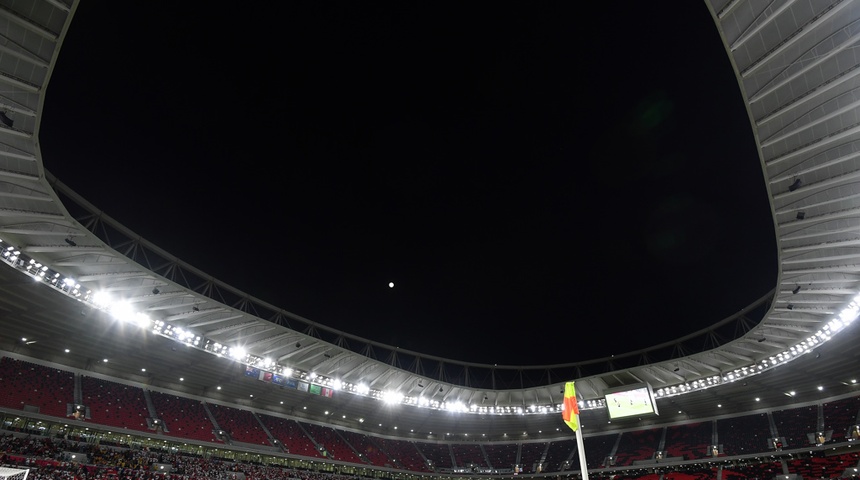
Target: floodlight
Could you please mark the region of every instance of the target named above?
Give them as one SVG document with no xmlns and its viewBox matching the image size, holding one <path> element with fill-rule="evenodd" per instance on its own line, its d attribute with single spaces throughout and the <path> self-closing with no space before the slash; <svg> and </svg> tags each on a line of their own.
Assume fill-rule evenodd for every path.
<svg viewBox="0 0 860 480">
<path fill-rule="evenodd" d="M 95 293 L 92 297 L 92 303 L 101 308 L 108 308 L 111 302 L 110 296 L 104 292 L 100 291 Z"/>
<path fill-rule="evenodd" d="M 388 391 L 383 393 L 383 402 L 391 404 L 395 403 L 399 403 L 403 400 L 403 395 L 396 392 Z"/>
<path fill-rule="evenodd" d="M 143 328 L 147 328 L 151 325 L 151 320 L 149 316 L 145 314 L 139 312 L 134 315 L 134 323 L 138 325 L 139 327 Z"/>
<path fill-rule="evenodd" d="M 111 307 L 110 312 L 113 317 L 121 321 L 129 321 L 133 319 L 134 311 L 130 304 L 126 302 L 120 302 L 114 303 Z"/>
</svg>

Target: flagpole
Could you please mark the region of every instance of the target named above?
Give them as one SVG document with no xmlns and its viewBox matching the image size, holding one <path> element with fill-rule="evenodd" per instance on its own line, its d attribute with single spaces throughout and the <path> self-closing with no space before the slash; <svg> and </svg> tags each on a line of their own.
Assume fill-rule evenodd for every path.
<svg viewBox="0 0 860 480">
<path fill-rule="evenodd" d="M 575 414 L 578 427 L 575 431 L 575 435 L 579 454 L 580 465 L 582 480 L 588 480 L 588 472 L 586 459 L 584 447 L 584 443 L 582 433 L 582 426 L 579 420 L 579 414 Z"/>
<path fill-rule="evenodd" d="M 582 480 L 588 480 L 588 474 L 583 437 L 581 431 L 581 425 L 579 419 L 579 409 L 575 391 L 575 381 L 566 382 L 563 392 L 564 398 L 562 406 L 562 417 L 564 421 L 570 428 L 574 430 L 575 434 L 580 461 L 580 465 Z"/>
</svg>

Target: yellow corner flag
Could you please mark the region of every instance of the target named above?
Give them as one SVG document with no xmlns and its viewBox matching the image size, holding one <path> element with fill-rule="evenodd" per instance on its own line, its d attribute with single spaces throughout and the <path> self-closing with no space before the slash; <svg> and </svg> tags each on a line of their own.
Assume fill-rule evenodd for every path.
<svg viewBox="0 0 860 480">
<path fill-rule="evenodd" d="M 568 382 L 565 384 L 563 410 L 562 414 L 564 422 L 574 431 L 578 431 L 578 419 L 579 411 L 578 404 L 575 393 L 574 382 Z"/>
</svg>

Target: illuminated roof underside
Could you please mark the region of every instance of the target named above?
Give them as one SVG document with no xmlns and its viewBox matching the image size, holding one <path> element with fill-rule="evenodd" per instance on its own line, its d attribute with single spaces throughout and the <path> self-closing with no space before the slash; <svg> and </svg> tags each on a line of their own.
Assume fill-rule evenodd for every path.
<svg viewBox="0 0 860 480">
<path fill-rule="evenodd" d="M 398 398 L 436 408 L 454 406 L 470 411 L 523 413 L 536 405 L 549 412 L 562 402 L 562 383 L 575 378 L 580 399 L 598 401 L 605 390 L 642 382 L 650 383 L 659 395 L 673 395 L 734 380 L 777 366 L 815 348 L 857 315 L 852 301 L 860 288 L 860 124 L 858 113 L 860 67 L 860 2 L 707 1 L 737 74 L 742 101 L 747 103 L 773 211 L 780 269 L 776 289 L 742 312 L 702 332 L 651 349 L 569 365 L 533 366 L 495 366 L 458 362 L 407 351 L 328 328 L 257 299 L 213 278 L 144 240 L 53 179 L 44 169 L 37 142 L 41 108 L 49 75 L 77 3 L 70 0 L 2 1 L 0 11 L 0 113 L 0 232 L 6 269 L 11 264 L 52 288 L 106 310 L 110 295 L 123 298 L 128 307 L 144 317 L 154 332 L 215 354 L 234 355 L 239 361 L 298 375 L 316 375 L 328 384 L 355 389 L 355 394 L 387 398 L 392 391 Z M 726 341 L 719 328 L 737 332 Z M 252 252 L 249 256 L 265 257 L 266 252 Z"/>
</svg>

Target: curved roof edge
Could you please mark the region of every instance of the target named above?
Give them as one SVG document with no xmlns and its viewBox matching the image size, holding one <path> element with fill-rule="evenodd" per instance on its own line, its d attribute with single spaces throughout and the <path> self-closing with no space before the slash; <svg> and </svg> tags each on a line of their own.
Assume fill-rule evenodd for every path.
<svg viewBox="0 0 860 480">
<path fill-rule="evenodd" d="M 120 289 L 136 308 L 171 326 L 200 335 L 224 345 L 240 344 L 253 353 L 264 354 L 293 367 L 349 382 L 366 381 L 373 388 L 410 390 L 425 382 L 441 388 L 430 396 L 444 402 L 493 397 L 495 405 L 555 404 L 561 401 L 560 384 L 575 377 L 581 397 L 600 398 L 606 390 L 645 381 L 660 389 L 718 378 L 742 369 L 766 365 L 825 330 L 854 299 L 860 286 L 857 240 L 860 229 L 860 188 L 855 180 L 860 174 L 860 121 L 857 117 L 858 66 L 850 47 L 856 43 L 860 6 L 852 2 L 834 2 L 813 12 L 793 3 L 773 12 L 739 0 L 707 2 L 735 67 L 753 127 L 773 211 L 779 252 L 778 288 L 741 313 L 704 331 L 701 344 L 690 346 L 688 337 L 649 350 L 569 365 L 499 367 L 453 361 L 398 349 L 337 331 L 261 302 L 176 259 L 99 212 L 44 171 L 35 134 L 49 74 L 77 3 L 9 2 L 8 9 L 19 8 L 3 33 L 25 47 L 18 52 L 0 52 L 0 80 L 8 86 L 0 101 L 9 106 L 14 128 L 0 126 L 0 238 L 31 258 L 77 280 L 84 290 Z M 668 350 L 668 357 L 654 359 L 658 351 Z M 7 54 L 24 61 L 2 62 Z M 730 336 L 719 329 L 730 325 Z"/>
</svg>

